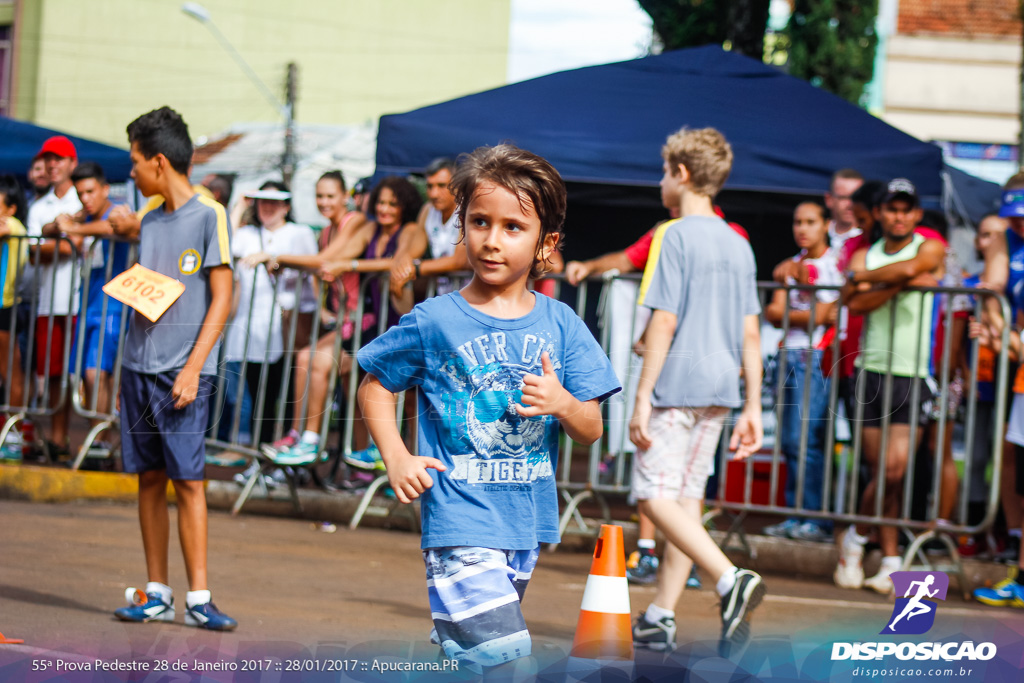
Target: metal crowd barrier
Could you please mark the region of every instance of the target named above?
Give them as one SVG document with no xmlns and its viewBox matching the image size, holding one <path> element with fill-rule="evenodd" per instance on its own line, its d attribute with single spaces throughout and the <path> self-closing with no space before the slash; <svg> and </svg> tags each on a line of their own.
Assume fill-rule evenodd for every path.
<svg viewBox="0 0 1024 683">
<path fill-rule="evenodd" d="M 10 277 L 10 268 L 14 268 L 13 278 L 3 283 L 4 288 L 10 283 L 15 293 L 6 330 L 9 342 L 6 361 L 8 376 L 3 378 L 4 387 L 1 411 L 7 415 L 0 432 L 0 444 L 6 444 L 16 426 L 27 419 L 53 416 L 65 407 L 69 388 L 68 363 L 64 362 L 56 397 L 52 393 L 49 381 L 36 382 L 35 353 L 46 353 L 42 368 L 44 376 L 49 378 L 52 367 L 51 356 L 47 351 L 54 345 L 54 316 L 48 316 L 43 339 L 36 339 L 40 305 L 44 302 L 43 285 L 49 283 L 49 295 L 46 307 L 50 312 L 64 308 L 65 299 L 57 296 L 58 268 L 50 266 L 55 257 L 69 272 L 68 276 L 72 285 L 78 281 L 79 251 L 70 239 L 7 235 L 0 240 L 0 244 L 6 251 L 5 277 Z M 13 400 L 13 376 L 16 363 L 21 371 L 22 381 L 21 400 Z M 70 316 L 77 316 L 75 290 L 73 286 L 69 290 L 66 304 Z M 63 335 L 62 358 L 67 359 L 70 354 L 72 334 Z M 39 247 L 54 246 L 53 257 L 44 259 Z M 72 255 L 60 259 L 58 253 L 61 245 L 68 245 Z M 34 444 L 23 444 L 23 455 Z"/>
<path fill-rule="evenodd" d="M 794 506 L 778 503 L 784 482 L 781 432 L 784 382 L 788 369 L 785 347 L 777 355 L 779 381 L 767 399 L 763 415 L 767 434 L 776 426 L 774 443 L 743 463 L 733 462 L 726 448 L 735 416 L 726 423 L 716 464 L 717 487 L 709 492 L 707 521 L 722 514 L 732 517 L 723 546 L 737 540 L 740 549 L 749 552 L 742 524 L 751 513 L 829 521 L 837 525 L 858 523 L 899 528 L 908 540 L 903 568 L 911 567 L 916 557 L 924 566 L 936 566 L 920 549 L 923 544 L 935 538 L 944 545 L 952 562 L 938 568 L 964 576 L 954 536 L 983 532 L 991 526 L 997 512 L 1007 391 L 1009 321 L 1003 327 L 1002 351 L 996 360 L 991 454 L 975 454 L 979 345 L 972 343 L 962 407 L 964 440 L 963 473 L 958 485 L 958 502 L 951 519 L 939 520 L 939 491 L 942 463 L 947 447 L 948 412 L 952 358 L 954 309 L 947 300 L 941 311 L 945 337 L 941 356 L 935 360 L 938 378 L 935 448 L 931 456 L 933 475 L 927 483 L 915 479 L 918 444 L 917 430 L 911 428 L 900 515 L 888 518 L 882 512 L 886 483 L 886 459 L 892 409 L 892 353 L 884 377 L 881 434 L 878 465 L 873 474 L 877 492 L 873 512 L 864 515 L 858 510 L 862 485 L 864 382 L 855 381 L 854 414 L 846 417 L 852 431 L 851 444 L 840 448 L 835 462 L 837 416 L 841 415 L 838 381 L 840 334 L 836 334 L 831 344 L 833 375 L 830 379 L 822 477 L 821 510 L 807 508 L 807 451 L 810 423 L 802 419 L 796 471 L 784 475 L 796 478 Z M 581 467 L 568 440 L 562 445 L 557 482 L 565 505 L 560 520 L 561 533 L 595 533 L 579 511 L 582 502 L 593 499 L 606 521 L 611 519 L 609 496 L 621 497 L 629 494 L 629 453 L 625 424 L 616 426 L 615 420 L 628 420 L 632 408 L 618 409 L 610 400 L 605 408 L 607 430 L 604 439 L 588 449 L 585 468 Z M 602 318 L 600 342 L 613 359 L 617 350 L 609 346 L 611 334 L 626 332 L 627 343 L 639 335 L 643 325 L 634 315 L 636 304 L 616 295 L 612 287 L 629 282 L 634 288 L 639 276 L 611 274 L 605 278 L 598 310 Z M 967 511 L 972 470 L 983 455 L 993 464 L 983 520 L 968 524 Z M 936 303 L 960 295 L 974 295 L 973 316 L 980 321 L 985 297 L 997 297 L 1006 322 L 1011 320 L 1006 297 L 982 290 L 953 287 L 926 288 L 915 288 L 910 296 L 935 296 Z M 923 378 L 912 383 L 909 423 L 918 424 Z M 623 403 L 630 401 L 639 367 L 635 362 L 620 375 L 624 388 Z M 839 287 L 786 286 L 771 282 L 758 284 L 762 296 L 777 289 L 814 291 Z M 586 309 L 589 286 L 600 280 L 593 278 L 579 285 L 577 310 L 581 315 Z M 911 509 L 914 495 L 928 494 L 927 512 L 917 519 Z M 801 415 L 808 415 L 812 382 L 805 380 L 800 401 Z M 890 318 L 889 349 L 893 348 L 896 310 L 895 298 L 886 304 Z M 813 341 L 818 298 L 811 296 L 810 321 L 807 338 Z M 787 294 L 781 329 L 783 340 L 789 330 L 790 302 Z M 917 335 L 932 335 L 932 320 L 918 330 Z M 813 361 L 813 348 L 803 350 Z"/>
</svg>

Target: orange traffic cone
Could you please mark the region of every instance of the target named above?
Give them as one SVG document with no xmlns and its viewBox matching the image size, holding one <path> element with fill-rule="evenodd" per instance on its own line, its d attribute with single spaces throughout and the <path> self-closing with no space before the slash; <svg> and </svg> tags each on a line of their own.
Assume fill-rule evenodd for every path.
<svg viewBox="0 0 1024 683">
<path fill-rule="evenodd" d="M 5 637 L 1 632 L 0 634 L 0 644 L 23 644 L 25 640 L 19 639 L 9 639 Z"/>
<path fill-rule="evenodd" d="M 595 548 L 592 565 L 585 589 L 579 618 L 570 657 L 591 660 L 631 661 L 633 657 L 633 646 L 628 585 L 625 572 L 625 558 L 622 527 L 615 525 L 602 525 L 600 535 Z"/>
</svg>

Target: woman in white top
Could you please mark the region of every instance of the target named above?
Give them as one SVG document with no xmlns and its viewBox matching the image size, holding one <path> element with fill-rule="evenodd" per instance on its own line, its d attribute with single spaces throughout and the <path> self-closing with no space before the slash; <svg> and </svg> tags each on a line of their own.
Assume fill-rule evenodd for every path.
<svg viewBox="0 0 1024 683">
<path fill-rule="evenodd" d="M 260 264 L 269 256 L 284 254 L 317 254 L 317 243 L 315 233 L 308 227 L 290 222 L 291 196 L 283 182 L 267 181 L 258 191 L 247 194 L 256 200 L 257 225 L 242 226 L 233 234 L 232 250 L 236 263 L 236 312 L 227 336 L 227 361 L 246 361 L 245 379 L 253 404 L 253 435 L 261 442 L 271 441 L 278 399 L 285 401 L 286 417 L 290 417 L 290 405 L 286 388 L 282 386 L 285 347 L 282 330 L 282 311 L 294 310 L 307 276 L 296 270 L 282 269 L 272 274 Z M 262 409 L 258 405 L 260 378 L 265 371 L 266 376 Z"/>
</svg>

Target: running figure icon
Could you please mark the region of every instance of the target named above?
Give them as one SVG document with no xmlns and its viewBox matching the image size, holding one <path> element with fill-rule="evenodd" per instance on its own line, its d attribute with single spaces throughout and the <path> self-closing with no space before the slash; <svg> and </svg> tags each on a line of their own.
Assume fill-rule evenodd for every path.
<svg viewBox="0 0 1024 683">
<path fill-rule="evenodd" d="M 915 616 L 929 613 L 935 611 L 935 606 L 931 603 L 921 602 L 925 597 L 932 598 L 939 592 L 939 587 L 932 591 L 927 590 L 935 582 L 934 575 L 928 574 L 924 580 L 911 582 L 903 598 L 910 598 L 901 612 L 888 626 L 889 631 L 895 632 L 895 624 L 905 617 L 908 621 Z M 918 587 L 915 595 L 911 598 L 911 593 L 915 590 L 915 586 Z"/>
</svg>

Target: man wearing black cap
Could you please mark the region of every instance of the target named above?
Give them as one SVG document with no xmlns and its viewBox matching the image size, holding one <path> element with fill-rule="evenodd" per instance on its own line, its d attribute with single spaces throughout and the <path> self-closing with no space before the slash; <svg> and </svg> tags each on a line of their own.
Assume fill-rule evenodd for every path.
<svg viewBox="0 0 1024 683">
<path fill-rule="evenodd" d="M 851 314 L 867 316 L 862 346 L 858 359 L 857 396 L 863 399 L 863 450 L 865 461 L 874 471 L 861 498 L 860 514 L 875 515 L 878 468 L 884 468 L 885 478 L 882 514 L 895 519 L 900 513 L 901 496 L 909 451 L 912 419 L 916 421 L 916 443 L 920 443 L 931 392 L 928 384 L 931 341 L 932 295 L 901 291 L 907 287 L 936 286 L 944 261 L 945 249 L 941 241 L 927 239 L 914 231 L 922 215 L 917 190 L 910 181 L 899 177 L 888 183 L 880 205 L 873 210 L 884 237 L 869 247 L 858 250 L 851 258 L 844 296 Z M 838 539 L 840 559 L 834 574 L 835 584 L 845 588 L 868 587 L 886 595 L 894 589 L 889 575 L 900 568 L 897 528 L 883 526 L 878 530 L 884 558 L 878 574 L 865 580 L 862 559 L 868 525 L 853 525 Z M 881 458 L 882 426 L 887 419 L 889 426 L 886 454 Z M 886 397 L 886 374 L 892 373 L 891 393 Z M 912 405 L 916 389 L 919 404 Z M 894 305 L 896 312 L 895 319 L 890 315 Z"/>
<path fill-rule="evenodd" d="M 35 285 L 38 290 L 36 326 L 35 330 L 36 374 L 48 380 L 50 401 L 55 404 L 60 397 L 60 380 L 66 360 L 64 353 L 66 335 L 73 335 L 73 312 L 78 310 L 78 282 L 73 280 L 74 271 L 70 244 L 66 241 L 57 242 L 45 240 L 36 247 L 41 265 L 35 272 Z M 74 144 L 66 136 L 55 136 L 46 140 L 35 157 L 44 159 L 50 176 L 51 190 L 31 206 L 26 224 L 28 236 L 57 236 L 60 232 L 55 219 L 60 215 L 74 216 L 83 208 L 70 177 L 77 165 L 77 154 Z M 56 412 L 52 419 L 50 458 L 69 455 L 68 440 L 69 401 L 64 408 Z M 29 299 L 23 292 L 23 301 Z M 32 282 L 29 276 L 24 282 Z M 32 262 L 37 258 L 33 253 Z"/>
</svg>

